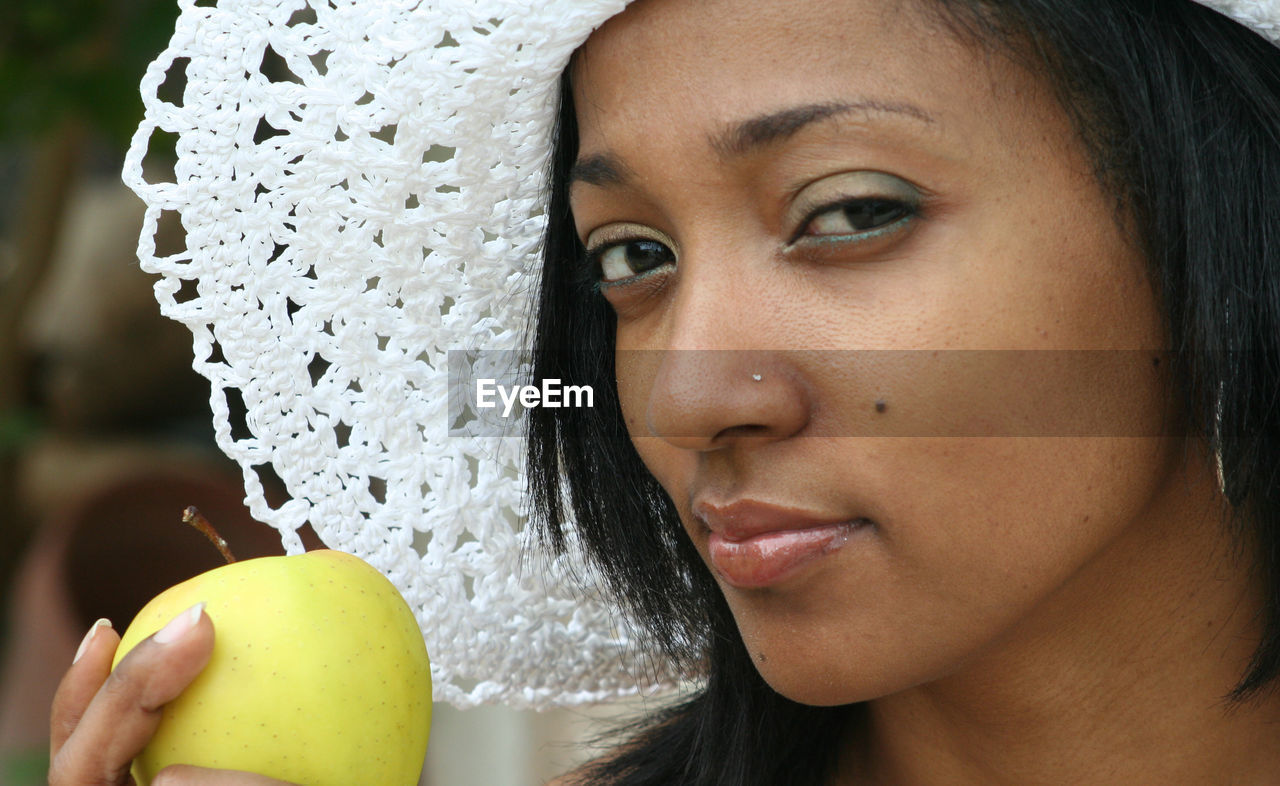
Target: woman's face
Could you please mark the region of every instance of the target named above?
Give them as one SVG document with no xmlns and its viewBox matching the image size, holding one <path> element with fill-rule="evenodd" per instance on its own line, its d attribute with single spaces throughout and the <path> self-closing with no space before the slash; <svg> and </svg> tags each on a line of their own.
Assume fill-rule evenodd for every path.
<svg viewBox="0 0 1280 786">
<path fill-rule="evenodd" d="M 997 54 L 966 45 L 911 4 L 857 0 L 833 4 L 819 0 L 641 0 L 592 35 L 576 60 L 574 90 L 581 141 L 571 192 L 575 225 L 604 279 L 603 292 L 617 314 L 618 386 L 627 425 L 641 457 L 675 502 L 687 533 L 720 584 L 759 671 L 779 692 L 804 703 L 835 704 L 869 699 L 954 674 L 963 666 L 1048 646 L 1122 591 L 1131 560 L 1170 527 L 1177 451 L 1160 433 L 1164 332 L 1146 269 L 1047 82 Z"/>
</svg>

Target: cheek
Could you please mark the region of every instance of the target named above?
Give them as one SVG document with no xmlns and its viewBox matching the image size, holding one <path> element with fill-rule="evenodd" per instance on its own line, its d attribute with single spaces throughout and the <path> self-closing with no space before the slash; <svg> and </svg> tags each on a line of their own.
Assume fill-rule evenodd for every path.
<svg viewBox="0 0 1280 786">
<path fill-rule="evenodd" d="M 1062 591 L 1139 517 L 1167 469 L 1170 447 L 1160 440 L 1108 439 L 893 439 L 848 440 L 813 446 L 813 459 L 820 465 L 845 469 L 829 483 L 857 489 L 878 502 L 878 530 L 861 551 L 848 550 L 806 591 L 772 597 L 726 592 L 744 639 L 763 676 L 777 690 L 800 702 L 827 705 L 867 700 L 942 678 L 992 651 L 1018 631 L 1036 638 L 1031 626 L 1042 625 L 1045 640 L 1081 609 L 1097 608 L 1075 591 Z"/>
<path fill-rule="evenodd" d="M 663 355 L 661 350 L 618 350 L 615 354 L 616 380 L 620 407 L 631 442 L 646 467 L 678 505 L 682 502 L 682 494 L 696 469 L 697 453 L 680 449 L 652 434 L 648 420 L 648 402 Z"/>
<path fill-rule="evenodd" d="M 924 588 L 942 589 L 958 598 L 987 599 L 992 609 L 1017 598 L 1030 588 L 1053 586 L 1137 518 L 1164 473 L 1165 447 L 1161 440 L 1115 438 L 984 439 L 924 439 L 881 454 L 881 474 L 894 510 L 882 529 L 901 566 Z"/>
<path fill-rule="evenodd" d="M 1164 440 L 1117 438 L 1055 438 L 1045 439 L 938 440 L 928 449 L 885 461 L 901 478 L 897 524 L 885 527 L 900 569 L 894 578 L 906 602 L 902 618 L 915 618 L 931 632 L 903 649 L 941 656 L 931 667 L 945 669 L 981 653 L 1019 626 L 1045 624 L 1047 634 L 1066 626 L 1079 609 L 1098 608 L 1075 589 L 1065 590 L 1088 564 L 1096 561 L 1139 520 L 1168 470 L 1169 445 Z M 917 638 L 921 632 L 908 630 L 903 634 Z M 1045 604 L 1065 610 L 1049 613 Z"/>
<path fill-rule="evenodd" d="M 1082 162 L 1074 168 L 1037 166 L 1037 160 L 1014 160 L 1003 165 L 1016 171 L 1043 173 L 1039 182 L 1022 184 L 1009 178 L 984 201 L 985 210 L 966 213 L 959 225 L 945 228 L 955 235 L 955 276 L 940 283 L 938 320 L 953 327 L 954 346 L 989 347 L 1128 349 L 1168 347 L 1164 326 L 1144 255 L 1128 241 L 1113 200 L 1103 194 L 1090 169 Z"/>
<path fill-rule="evenodd" d="M 615 352 L 616 381 L 620 407 L 628 432 L 634 438 L 647 434 L 646 423 L 646 403 L 657 369 L 657 353 L 640 350 L 619 350 Z"/>
<path fill-rule="evenodd" d="M 986 349 L 978 350 L 880 350 L 823 352 L 805 377 L 815 394 L 812 433 L 843 437 L 880 436 L 923 438 L 1151 437 L 1174 433 L 1178 417 L 1169 394 L 1171 366 L 1165 352 L 1154 350 Z"/>
</svg>

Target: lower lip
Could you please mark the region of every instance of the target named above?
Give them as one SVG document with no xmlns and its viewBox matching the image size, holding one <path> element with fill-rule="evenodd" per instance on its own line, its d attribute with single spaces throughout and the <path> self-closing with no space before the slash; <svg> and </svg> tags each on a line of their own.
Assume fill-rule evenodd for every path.
<svg viewBox="0 0 1280 786">
<path fill-rule="evenodd" d="M 852 533 L 870 522 L 864 519 L 804 529 L 769 532 L 741 540 L 730 540 L 713 531 L 709 539 L 709 558 L 716 572 L 732 585 L 741 588 L 761 588 L 779 583 L 793 576 L 818 559 L 839 549 L 846 543 Z"/>
</svg>

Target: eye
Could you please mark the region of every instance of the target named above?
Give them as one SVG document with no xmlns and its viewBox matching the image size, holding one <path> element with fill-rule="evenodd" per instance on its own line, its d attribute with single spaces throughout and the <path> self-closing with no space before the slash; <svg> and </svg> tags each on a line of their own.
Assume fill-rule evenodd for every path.
<svg viewBox="0 0 1280 786">
<path fill-rule="evenodd" d="M 676 262 L 676 255 L 672 248 L 674 244 L 663 234 L 652 229 L 638 225 L 621 224 L 607 226 L 591 233 L 586 242 L 588 263 L 598 282 L 603 286 L 618 284 L 634 278 L 638 278 Z"/>
<path fill-rule="evenodd" d="M 675 261 L 674 254 L 664 245 L 656 241 L 644 239 L 629 241 L 609 246 L 595 253 L 595 264 L 599 272 L 599 279 L 602 283 L 615 282 L 641 274 Z"/>
<path fill-rule="evenodd" d="M 912 213 L 912 207 L 897 201 L 879 198 L 869 198 L 850 201 L 822 211 L 810 219 L 803 234 L 813 236 L 848 235 L 877 229 L 894 223 L 904 218 Z"/>
<path fill-rule="evenodd" d="M 791 225 L 796 228 L 789 245 L 861 242 L 895 233 L 918 214 L 923 197 L 917 188 L 903 179 L 882 172 L 861 171 L 842 173 L 824 178 L 804 188 L 796 197 L 789 211 L 794 217 Z"/>
</svg>

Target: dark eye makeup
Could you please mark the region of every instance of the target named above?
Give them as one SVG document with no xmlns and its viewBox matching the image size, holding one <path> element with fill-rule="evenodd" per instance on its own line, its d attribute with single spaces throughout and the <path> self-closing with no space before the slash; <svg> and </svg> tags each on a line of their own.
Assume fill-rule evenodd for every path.
<svg viewBox="0 0 1280 786">
<path fill-rule="evenodd" d="M 922 191 L 906 180 L 884 172 L 874 171 L 853 171 L 831 175 L 807 185 L 796 196 L 789 211 L 794 218 L 789 222 L 795 229 L 789 240 L 789 247 L 814 244 L 859 243 L 890 235 L 903 228 L 919 213 L 923 198 Z"/>
<path fill-rule="evenodd" d="M 923 196 L 919 189 L 901 178 L 879 171 L 853 171 L 828 176 L 806 186 L 789 202 L 784 222 L 793 229 L 786 242 L 786 250 L 817 246 L 827 247 L 854 246 L 881 238 L 887 238 L 906 228 L 919 214 Z M 667 235 L 653 228 L 633 223 L 618 223 L 604 226 L 590 233 L 586 241 L 586 259 L 589 276 L 601 290 L 638 281 L 675 264 L 678 260 L 674 242 Z"/>
</svg>

